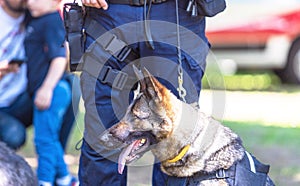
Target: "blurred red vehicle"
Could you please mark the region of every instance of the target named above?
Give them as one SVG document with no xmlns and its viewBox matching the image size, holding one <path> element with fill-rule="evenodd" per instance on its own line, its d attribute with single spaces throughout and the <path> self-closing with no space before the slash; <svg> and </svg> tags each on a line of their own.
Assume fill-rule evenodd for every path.
<svg viewBox="0 0 300 186">
<path fill-rule="evenodd" d="M 256 0 L 232 0 L 227 2 L 227 8 L 224 13 L 217 15 L 215 19 L 208 20 L 208 27 L 207 34 L 212 46 L 212 50 L 221 64 L 220 66 L 226 67 L 227 63 L 233 64 L 238 69 L 270 69 L 275 71 L 284 82 L 289 83 L 300 83 L 300 0 L 277 1 L 263 0 L 260 1 Z"/>
</svg>

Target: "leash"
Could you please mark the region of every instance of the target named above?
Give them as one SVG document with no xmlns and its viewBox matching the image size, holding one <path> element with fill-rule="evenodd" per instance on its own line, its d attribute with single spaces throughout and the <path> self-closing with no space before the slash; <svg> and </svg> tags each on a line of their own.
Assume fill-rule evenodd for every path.
<svg viewBox="0 0 300 186">
<path fill-rule="evenodd" d="M 178 64 L 178 69 L 177 67 L 178 75 L 178 87 L 177 89 L 179 96 L 182 100 L 182 101 L 186 102 L 185 98 L 186 94 L 186 90 L 183 86 L 183 74 L 182 61 L 181 50 L 180 33 L 179 16 L 178 0 L 175 0 L 176 10 L 176 23 L 177 41 L 177 46 Z"/>
</svg>

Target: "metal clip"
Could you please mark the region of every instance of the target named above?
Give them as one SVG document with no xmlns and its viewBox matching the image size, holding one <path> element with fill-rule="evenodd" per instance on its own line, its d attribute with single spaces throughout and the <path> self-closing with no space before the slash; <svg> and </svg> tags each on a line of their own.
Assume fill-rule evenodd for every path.
<svg viewBox="0 0 300 186">
<path fill-rule="evenodd" d="M 216 177 L 217 179 L 221 179 L 226 178 L 226 174 L 224 169 L 220 169 L 216 171 Z"/>
<path fill-rule="evenodd" d="M 192 10 L 192 5 L 194 4 L 194 0 L 190 0 L 187 6 L 186 10 L 187 12 L 191 12 Z"/>
<path fill-rule="evenodd" d="M 192 17 L 196 17 L 198 14 L 196 1 L 192 6 L 192 11 L 191 15 Z"/>
<path fill-rule="evenodd" d="M 186 102 L 185 98 L 186 94 L 186 90 L 183 86 L 183 75 L 182 68 L 180 65 L 178 68 L 178 86 L 177 90 L 180 98 L 185 102 Z"/>
</svg>

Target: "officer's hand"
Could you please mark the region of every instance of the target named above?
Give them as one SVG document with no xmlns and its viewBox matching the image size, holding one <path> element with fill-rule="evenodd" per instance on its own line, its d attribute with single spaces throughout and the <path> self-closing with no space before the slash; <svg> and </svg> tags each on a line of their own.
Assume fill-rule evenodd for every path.
<svg viewBox="0 0 300 186">
<path fill-rule="evenodd" d="M 107 10 L 108 6 L 107 2 L 104 0 L 82 0 L 82 4 L 86 5 L 87 6 L 99 8 L 104 8 L 102 9 Z"/>
</svg>

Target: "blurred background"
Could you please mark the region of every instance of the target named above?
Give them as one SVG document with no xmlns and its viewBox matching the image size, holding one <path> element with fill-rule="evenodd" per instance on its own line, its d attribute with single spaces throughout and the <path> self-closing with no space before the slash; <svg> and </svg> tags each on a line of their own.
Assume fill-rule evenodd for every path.
<svg viewBox="0 0 300 186">
<path fill-rule="evenodd" d="M 211 52 L 208 58 L 208 67 L 203 83 L 205 88 L 200 99 L 200 106 L 202 110 L 221 120 L 240 135 L 247 149 L 263 162 L 271 165 L 270 174 L 276 185 L 285 186 L 293 186 L 300 185 L 300 115 L 299 111 L 300 99 L 300 0 L 227 0 L 227 9 L 215 17 L 207 19 L 207 34 L 212 46 Z"/>
<path fill-rule="evenodd" d="M 227 9 L 215 17 L 207 18 L 207 34 L 212 46 L 208 59 L 208 65 L 203 82 L 203 89 L 200 100 L 200 106 L 203 112 L 211 115 L 228 126 L 240 135 L 248 151 L 252 153 L 263 162 L 271 165 L 270 175 L 277 186 L 300 186 L 300 180 L 300 85 L 300 0 L 227 0 Z M 66 159 L 72 172 L 77 175 L 79 156 L 80 152 L 76 148 L 76 144 L 83 136 L 83 120 L 84 110 L 82 102 L 80 110 L 68 147 Z M 32 129 L 29 129 L 28 139 L 24 148 L 19 151 L 33 167 L 36 167 L 35 155 L 32 143 Z M 151 181 L 151 172 L 145 176 L 138 173 L 142 171 L 136 171 L 132 168 L 133 175 L 129 175 L 129 185 L 149 185 Z"/>
</svg>

